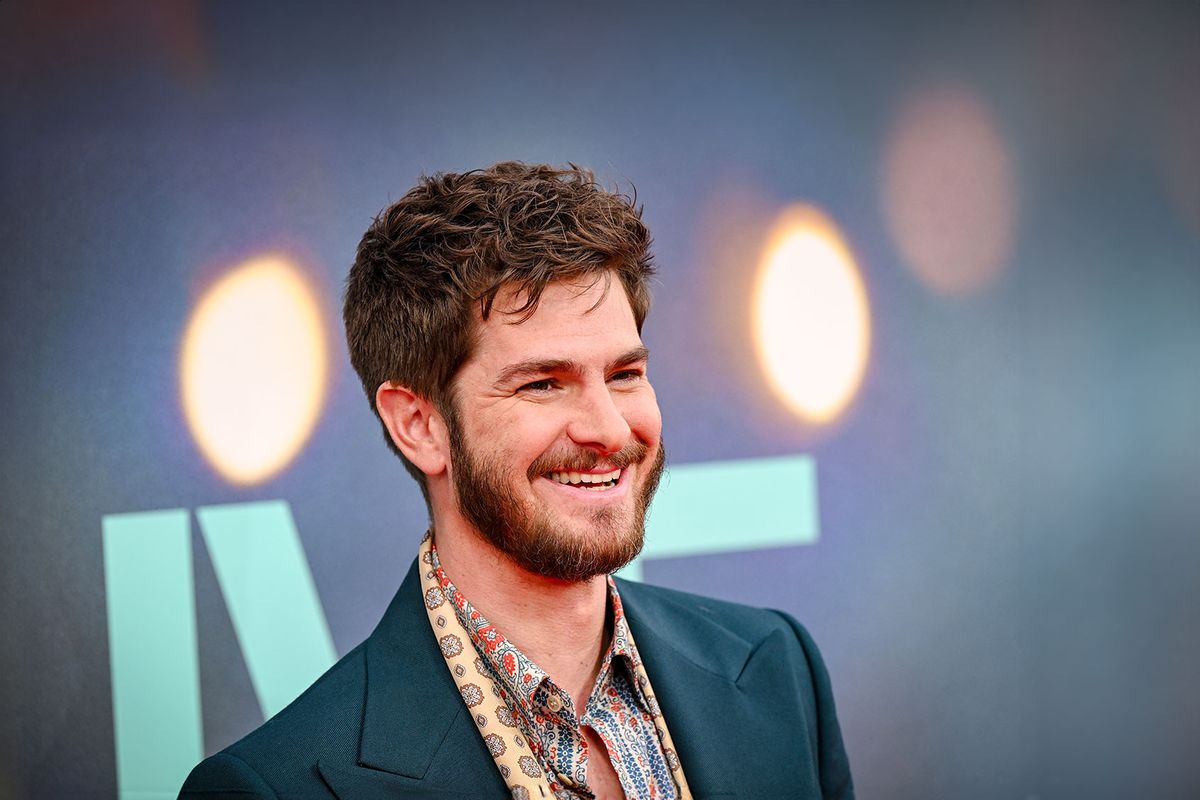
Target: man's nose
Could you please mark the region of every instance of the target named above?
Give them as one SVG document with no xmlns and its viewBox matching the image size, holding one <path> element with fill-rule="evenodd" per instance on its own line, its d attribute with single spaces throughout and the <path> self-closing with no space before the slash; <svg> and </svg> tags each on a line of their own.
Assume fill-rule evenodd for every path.
<svg viewBox="0 0 1200 800">
<path fill-rule="evenodd" d="M 629 441 L 631 428 L 606 385 L 586 388 L 580 398 L 580 402 L 567 431 L 568 436 L 578 445 L 595 448 L 603 454 L 609 454 L 621 450 Z"/>
</svg>

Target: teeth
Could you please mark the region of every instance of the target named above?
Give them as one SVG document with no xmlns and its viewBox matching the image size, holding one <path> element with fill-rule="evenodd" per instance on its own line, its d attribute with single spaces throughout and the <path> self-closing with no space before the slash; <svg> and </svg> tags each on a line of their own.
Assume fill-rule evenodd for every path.
<svg viewBox="0 0 1200 800">
<path fill-rule="evenodd" d="M 603 485 L 618 482 L 622 471 L 618 469 L 607 473 L 593 474 L 560 471 L 549 473 L 547 477 L 565 485 L 574 485 L 595 491 L 604 490 L 611 487 Z"/>
</svg>

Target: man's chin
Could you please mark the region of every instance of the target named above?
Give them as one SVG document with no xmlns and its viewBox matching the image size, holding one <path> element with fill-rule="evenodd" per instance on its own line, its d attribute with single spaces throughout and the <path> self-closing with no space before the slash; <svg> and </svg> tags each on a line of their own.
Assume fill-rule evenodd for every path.
<svg viewBox="0 0 1200 800">
<path fill-rule="evenodd" d="M 644 536 L 641 530 L 625 530 L 619 533 L 609 530 L 602 533 L 595 526 L 588 531 L 574 530 L 568 533 L 562 525 L 550 530 L 543 528 L 540 534 L 519 542 L 509 541 L 501 543 L 493 542 L 516 564 L 527 571 L 545 578 L 574 583 L 609 574 L 625 566 L 639 554 L 643 546 Z"/>
</svg>

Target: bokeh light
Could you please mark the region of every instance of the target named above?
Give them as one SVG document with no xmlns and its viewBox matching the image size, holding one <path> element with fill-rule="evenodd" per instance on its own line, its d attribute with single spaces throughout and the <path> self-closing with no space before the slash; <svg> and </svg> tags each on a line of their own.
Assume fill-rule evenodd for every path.
<svg viewBox="0 0 1200 800">
<path fill-rule="evenodd" d="M 891 130 L 886 149 L 883 180 L 883 208 L 892 237 L 910 270 L 930 289 L 947 296 L 971 294 L 993 284 L 1011 256 L 1017 220 L 1016 196 L 1012 157 L 987 108 L 970 90 L 957 86 L 939 86 L 917 93 L 903 106 Z"/>
<path fill-rule="evenodd" d="M 181 359 L 181 393 L 186 419 L 200 450 L 221 475 L 239 485 L 255 484 L 281 471 L 301 449 L 315 426 L 327 390 L 328 352 L 318 301 L 297 267 L 284 257 L 270 256 L 249 261 L 233 269 L 207 291 L 193 312 L 184 335 Z"/>
<path fill-rule="evenodd" d="M 861 385 L 869 353 L 871 327 L 868 299 L 856 262 L 837 227 L 825 214 L 810 206 L 795 206 L 784 211 L 775 222 L 760 264 L 753 299 L 754 336 L 757 353 L 771 387 L 791 410 L 808 421 L 822 423 L 832 420 L 844 410 Z"/>
</svg>

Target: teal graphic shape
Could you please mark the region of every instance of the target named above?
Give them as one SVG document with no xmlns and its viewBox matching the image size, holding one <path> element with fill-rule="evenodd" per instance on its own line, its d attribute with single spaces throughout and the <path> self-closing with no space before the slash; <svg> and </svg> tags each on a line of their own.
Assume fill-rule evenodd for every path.
<svg viewBox="0 0 1200 800">
<path fill-rule="evenodd" d="M 819 521 L 816 464 L 811 456 L 793 455 L 787 456 L 684 464 L 668 468 L 648 514 L 645 546 L 640 556 L 618 573 L 623 577 L 641 581 L 643 560 L 813 544 L 819 539 Z"/>
<path fill-rule="evenodd" d="M 182 509 L 108 515 L 101 519 L 119 800 L 152 800 L 174 797 L 192 767 L 201 759 L 203 747 L 192 558 L 188 512 Z"/>
<path fill-rule="evenodd" d="M 197 508 L 196 513 L 264 718 L 270 718 L 294 699 L 336 661 L 336 651 L 290 508 L 283 500 Z"/>
</svg>

